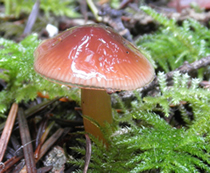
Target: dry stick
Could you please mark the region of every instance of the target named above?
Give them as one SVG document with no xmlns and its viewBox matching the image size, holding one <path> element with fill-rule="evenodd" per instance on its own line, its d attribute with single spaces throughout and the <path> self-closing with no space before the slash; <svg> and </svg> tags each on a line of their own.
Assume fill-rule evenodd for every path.
<svg viewBox="0 0 210 173">
<path fill-rule="evenodd" d="M 45 142 L 41 148 L 40 154 L 38 160 L 37 158 L 36 163 L 40 158 L 44 157 L 43 156 L 49 149 L 58 139 L 62 134 L 64 131 L 64 129 L 63 128 L 59 128 L 49 139 Z"/>
<path fill-rule="evenodd" d="M 52 168 L 53 170 L 53 166 L 48 166 L 40 168 L 36 171 L 40 173 L 44 173 L 49 172 Z"/>
<path fill-rule="evenodd" d="M 13 157 L 5 162 L 4 161 L 4 165 L 1 165 L 0 168 L 0 173 L 3 173 L 10 169 L 13 165 L 14 167 L 14 163 L 15 164 L 23 157 L 21 156 L 19 157 L 15 156 Z"/>
<path fill-rule="evenodd" d="M 35 173 L 37 172 L 36 168 L 34 155 L 33 152 L 33 148 L 31 143 L 31 139 L 29 131 L 29 129 L 25 116 L 23 109 L 19 109 L 18 114 L 18 118 L 20 133 L 22 143 L 23 147 L 24 156 L 26 164 L 26 168 L 28 173 Z"/>
<path fill-rule="evenodd" d="M 87 5 L 87 1 L 79 1 L 80 5 L 80 10 L 83 16 L 84 20 L 84 24 L 87 23 L 88 19 Z"/>
<path fill-rule="evenodd" d="M 84 168 L 83 173 L 87 173 L 88 167 L 90 162 L 91 156 L 91 141 L 88 135 L 86 134 L 85 133 L 86 141 L 86 149 L 85 160 L 85 164 Z"/>
<path fill-rule="evenodd" d="M 113 9 L 108 6 L 104 6 L 100 12 L 99 10 L 99 14 L 102 18 L 102 21 L 105 23 L 109 24 L 112 27 L 122 36 L 128 40 L 128 41 L 133 42 L 133 41 L 130 31 L 125 27 L 123 23 L 122 18 L 124 12 L 123 10 L 119 10 Z"/>
<path fill-rule="evenodd" d="M 39 156 L 40 151 L 41 147 L 46 139 L 48 135 L 50 132 L 50 131 L 54 125 L 56 123 L 54 121 L 50 123 L 46 129 L 43 130 L 45 130 L 41 137 L 40 142 L 36 149 L 34 153 L 35 158 L 37 159 Z"/>
<path fill-rule="evenodd" d="M 167 81 L 172 79 L 172 78 L 174 74 L 174 72 L 178 71 L 183 74 L 185 73 L 189 73 L 193 71 L 197 70 L 203 67 L 205 67 L 209 65 L 210 65 L 210 56 L 206 56 L 208 57 L 205 57 L 199 60 L 195 61 L 194 62 L 189 64 L 188 62 L 185 62 L 183 65 L 176 69 L 167 73 L 166 74 Z M 158 80 L 156 76 L 155 78 L 150 84 L 143 88 L 142 88 L 141 92 L 148 92 L 148 91 L 153 89 L 154 88 L 158 85 Z"/>
<path fill-rule="evenodd" d="M 20 173 L 20 172 L 24 166 L 25 165 L 25 161 L 23 158 L 20 163 L 19 161 L 19 164 L 16 165 L 14 169 L 13 169 L 11 173 Z M 26 171 L 24 172 L 26 173 Z"/>
<path fill-rule="evenodd" d="M 64 131 L 64 129 L 60 128 L 44 143 L 40 151 L 39 157 L 40 158 L 36 159 L 36 162 L 40 161 L 38 160 L 42 158 L 45 153 L 46 155 L 46 153 L 50 148 L 58 139 L 62 134 Z M 25 173 L 25 171 L 26 167 L 24 166 L 20 173 Z"/>
<path fill-rule="evenodd" d="M 6 122 L 5 125 L 3 132 L 1 136 L 0 143 L 0 162 L 2 161 L 4 154 L 6 150 L 7 145 L 11 134 L 14 123 L 18 109 L 18 105 L 15 103 L 13 103 L 13 104 L 10 111 Z"/>
<path fill-rule="evenodd" d="M 48 117 L 44 117 L 41 122 L 39 126 L 38 131 L 36 137 L 35 148 L 37 148 L 40 143 L 41 136 L 45 130 L 46 129 L 49 118 Z"/>
<path fill-rule="evenodd" d="M 20 142 L 18 140 L 17 135 L 16 137 L 14 133 L 12 136 L 11 134 L 10 141 L 11 143 L 13 148 L 15 151 L 14 155 L 19 156 L 23 155 L 23 151 L 21 150 L 22 148 Z"/>
<path fill-rule="evenodd" d="M 37 0 L 33 6 L 32 10 L 27 21 L 26 27 L 25 28 L 23 34 L 28 34 L 30 33 L 35 22 L 39 13 L 40 3 L 40 2 L 41 1 Z"/>
<path fill-rule="evenodd" d="M 59 100 L 60 97 L 57 97 L 57 98 L 50 100 L 44 101 L 41 103 L 26 110 L 25 112 L 26 118 L 28 118 L 32 115 L 33 115 L 38 112 L 42 110 L 56 101 Z"/>
</svg>

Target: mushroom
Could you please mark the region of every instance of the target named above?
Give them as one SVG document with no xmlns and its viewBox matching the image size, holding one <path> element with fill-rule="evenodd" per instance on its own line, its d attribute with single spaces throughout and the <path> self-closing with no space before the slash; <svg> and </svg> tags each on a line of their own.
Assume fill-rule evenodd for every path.
<svg viewBox="0 0 210 173">
<path fill-rule="evenodd" d="M 45 78 L 51 81 L 68 86 L 81 88 L 81 102 L 82 112 L 85 117 L 91 117 L 89 118 L 83 118 L 84 122 L 85 131 L 93 135 L 101 140 L 104 140 L 103 134 L 98 126 L 102 127 L 106 124 L 104 122 L 113 123 L 110 96 L 106 91 L 127 90 L 133 90 L 141 87 L 151 82 L 154 77 L 154 70 L 152 66 L 142 53 L 130 43 L 109 27 L 96 24 L 92 24 L 90 25 L 85 25 L 71 28 L 61 33 L 55 37 L 44 41 L 38 46 L 34 53 L 35 58 L 34 67 L 35 71 Z M 94 120 L 97 124 L 89 120 Z"/>
</svg>

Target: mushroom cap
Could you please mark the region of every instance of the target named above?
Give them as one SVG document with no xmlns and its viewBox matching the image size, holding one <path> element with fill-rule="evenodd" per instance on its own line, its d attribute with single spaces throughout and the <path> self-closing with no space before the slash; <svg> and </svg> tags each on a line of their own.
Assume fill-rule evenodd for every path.
<svg viewBox="0 0 210 173">
<path fill-rule="evenodd" d="M 136 47 L 109 27 L 103 26 L 96 24 L 91 25 L 85 25 L 68 29 L 55 37 L 44 41 L 38 46 L 34 53 L 35 58 L 34 67 L 35 71 L 45 78 L 54 82 L 70 86 L 74 86 L 82 88 L 90 88 L 112 90 L 131 90 L 139 88 L 149 83 L 154 77 L 154 69 L 150 63 L 145 57 Z"/>
</svg>

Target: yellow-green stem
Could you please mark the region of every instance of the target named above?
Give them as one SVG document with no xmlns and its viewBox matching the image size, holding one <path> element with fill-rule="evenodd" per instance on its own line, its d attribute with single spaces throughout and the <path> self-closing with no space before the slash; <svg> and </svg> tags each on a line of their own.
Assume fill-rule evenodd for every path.
<svg viewBox="0 0 210 173">
<path fill-rule="evenodd" d="M 112 118 L 111 101 L 110 97 L 106 92 L 105 90 L 96 90 L 86 89 L 82 89 L 81 92 L 81 102 L 83 115 L 90 117 L 90 118 L 95 120 L 101 127 L 103 127 L 105 122 L 112 123 L 113 119 Z M 103 140 L 105 144 L 106 142 L 102 133 L 99 128 L 90 121 L 87 119 L 85 118 L 83 119 L 84 123 L 85 131 L 91 134 L 100 140 Z"/>
</svg>

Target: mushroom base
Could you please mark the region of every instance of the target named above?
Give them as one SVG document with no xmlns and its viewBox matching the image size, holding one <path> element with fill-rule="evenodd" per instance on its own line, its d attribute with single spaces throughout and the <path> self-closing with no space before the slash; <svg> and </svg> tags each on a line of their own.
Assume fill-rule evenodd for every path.
<svg viewBox="0 0 210 173">
<path fill-rule="evenodd" d="M 90 117 L 90 119 L 92 119 L 99 124 L 99 126 L 103 127 L 105 123 L 105 122 L 112 123 L 112 118 L 111 101 L 110 97 L 105 90 L 96 90 L 86 89 L 82 89 L 81 92 L 81 102 L 83 115 Z M 85 118 L 83 119 L 84 123 L 85 131 L 91 134 L 100 140 L 103 140 L 106 144 L 106 142 L 100 129 L 94 123 L 89 120 Z"/>
</svg>

